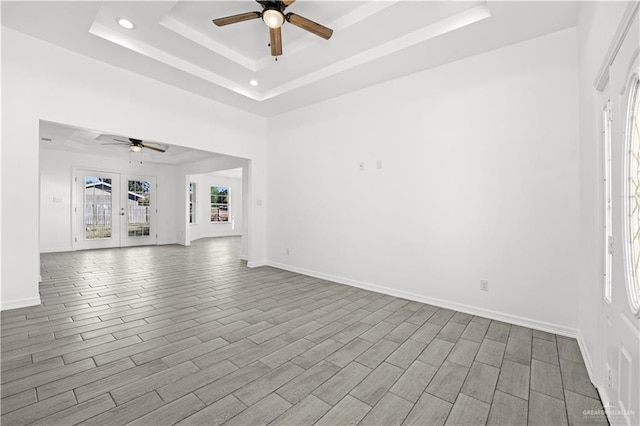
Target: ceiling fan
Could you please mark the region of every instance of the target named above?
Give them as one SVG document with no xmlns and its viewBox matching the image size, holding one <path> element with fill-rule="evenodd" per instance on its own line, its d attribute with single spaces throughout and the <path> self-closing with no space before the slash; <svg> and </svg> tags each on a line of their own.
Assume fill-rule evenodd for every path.
<svg viewBox="0 0 640 426">
<path fill-rule="evenodd" d="M 254 19 L 261 18 L 269 28 L 271 55 L 276 57 L 283 54 L 282 45 L 281 28 L 285 21 L 314 34 L 327 40 L 332 36 L 333 30 L 301 16 L 290 12 L 285 14 L 285 9 L 296 1 L 294 0 L 286 0 L 268 1 L 256 0 L 264 9 L 260 12 L 250 12 L 214 19 L 213 23 L 218 26 L 223 26 Z"/>
<path fill-rule="evenodd" d="M 106 139 L 116 141 L 114 142 L 109 142 L 100 144 L 104 146 L 110 145 L 127 146 L 131 152 L 140 152 L 143 148 L 152 150 L 163 153 L 167 151 L 167 147 L 164 148 L 160 145 L 156 143 L 143 141 L 139 139 L 130 138 L 129 137 L 127 141 L 119 136 L 111 135 L 102 135 L 99 139 Z"/>
</svg>

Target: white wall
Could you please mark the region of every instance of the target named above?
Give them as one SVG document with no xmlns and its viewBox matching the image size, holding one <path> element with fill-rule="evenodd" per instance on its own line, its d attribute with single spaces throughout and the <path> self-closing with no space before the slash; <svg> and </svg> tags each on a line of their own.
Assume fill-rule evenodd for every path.
<svg viewBox="0 0 640 426">
<path fill-rule="evenodd" d="M 188 240 L 193 241 L 201 238 L 227 236 L 238 236 L 242 235 L 243 219 L 243 209 L 242 202 L 243 192 L 242 179 L 228 177 L 218 176 L 214 174 L 196 174 L 187 176 L 188 181 L 196 184 L 196 223 L 188 224 Z M 229 202 L 230 222 L 210 222 L 210 188 L 213 186 L 223 186 L 229 188 Z"/>
<path fill-rule="evenodd" d="M 48 149 L 42 149 L 40 159 L 40 253 L 73 250 L 72 238 L 71 217 L 73 213 L 72 194 L 74 187 L 72 183 L 74 169 L 92 169 L 111 172 L 137 174 L 155 177 L 158 185 L 157 195 L 157 229 L 152 232 L 159 234 L 157 244 L 173 244 L 178 243 L 179 226 L 177 216 L 183 212 L 182 205 L 177 205 L 175 201 L 182 198 L 182 189 L 177 183 L 180 177 L 175 166 L 134 161 L 130 165 L 126 154 L 121 158 L 99 156 Z"/>
<path fill-rule="evenodd" d="M 578 278 L 579 165 L 577 127 L 577 66 L 575 29 L 570 29 L 396 80 L 276 117 L 268 121 L 268 258 L 273 265 L 440 304 L 571 335 L 576 335 Z M 479 292 L 479 280 L 489 280 L 489 292 Z M 366 170 L 358 171 L 361 160 Z"/>
<path fill-rule="evenodd" d="M 39 303 L 38 285 L 39 265 L 39 238 L 38 219 L 39 119 L 117 134 L 123 134 L 236 156 L 251 160 L 251 201 L 249 211 L 251 241 L 248 248 L 248 257 L 257 264 L 266 260 L 265 209 L 254 200 L 264 198 L 266 191 L 266 155 L 265 138 L 266 120 L 130 72 L 66 50 L 3 27 L 2 32 L 2 206 L 21 206 L 21 208 L 2 211 L 2 260 L 1 307 L 5 309 Z M 29 226 L 15 226 L 21 223 Z"/>
</svg>

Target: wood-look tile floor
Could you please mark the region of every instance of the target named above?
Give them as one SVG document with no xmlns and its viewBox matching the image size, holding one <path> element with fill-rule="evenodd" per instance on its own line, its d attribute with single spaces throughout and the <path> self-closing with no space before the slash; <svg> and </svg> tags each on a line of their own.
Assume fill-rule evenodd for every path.
<svg viewBox="0 0 640 426">
<path fill-rule="evenodd" d="M 334 283 L 268 267 L 249 269 L 239 258 L 239 238 L 197 240 L 191 247 L 165 246 L 86 251 L 42 255 L 41 306 L 2 312 L 1 424 L 113 424 L 162 425 L 166 424 L 249 425 L 267 424 L 318 425 L 561 424 L 607 424 L 603 417 L 591 413 L 603 408 L 588 377 L 576 340 Z"/>
</svg>

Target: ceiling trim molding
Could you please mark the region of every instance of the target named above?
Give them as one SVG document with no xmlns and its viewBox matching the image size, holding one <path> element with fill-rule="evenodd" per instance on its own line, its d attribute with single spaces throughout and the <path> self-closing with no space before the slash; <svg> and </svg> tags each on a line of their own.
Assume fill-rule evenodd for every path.
<svg viewBox="0 0 640 426">
<path fill-rule="evenodd" d="M 609 80 L 609 68 L 615 59 L 632 24 L 638 12 L 640 6 L 640 2 L 633 1 L 628 4 L 622 17 L 616 32 L 613 37 L 594 80 L 593 85 L 597 91 L 603 91 Z"/>
<path fill-rule="evenodd" d="M 257 93 L 253 93 L 249 91 L 244 87 L 211 71 L 205 69 L 138 40 L 128 37 L 101 24 L 94 22 L 89 30 L 90 33 L 125 48 L 155 60 L 187 73 L 198 77 L 217 85 L 228 89 L 236 93 L 257 101 L 261 100 Z"/>
<path fill-rule="evenodd" d="M 195 76 L 244 96 L 255 101 L 260 102 L 277 97 L 291 91 L 367 63 L 410 47 L 488 18 L 492 15 L 486 3 L 485 3 L 466 10 L 407 34 L 401 36 L 382 44 L 285 83 L 262 93 L 249 90 L 245 87 L 216 73 L 201 67 L 140 41 L 125 35 L 97 22 L 93 23 L 88 32 L 123 47 L 182 71 Z M 368 13 L 374 13 L 378 9 L 370 9 Z M 354 21 L 350 18 L 346 24 Z"/>
<path fill-rule="evenodd" d="M 180 21 L 170 16 L 166 16 L 158 23 L 163 27 L 215 53 L 220 55 L 233 62 L 253 72 L 258 71 L 258 67 L 256 62 L 245 56 L 240 54 L 224 45 L 189 27 Z"/>
<path fill-rule="evenodd" d="M 265 57 L 255 61 L 244 55 L 238 53 L 232 49 L 193 29 L 186 25 L 180 20 L 170 16 L 171 10 L 158 24 L 219 55 L 253 72 L 257 72 L 261 70 L 274 65 L 274 60 L 270 57 Z M 401 0 L 395 0 L 391 1 L 366 3 L 347 14 L 327 24 L 330 27 L 336 32 L 345 29 L 358 23 L 398 3 Z M 301 39 L 287 44 L 287 56 L 291 56 L 308 48 L 314 44 L 314 35 L 306 34 Z"/>
<path fill-rule="evenodd" d="M 472 8 L 400 37 L 318 70 L 274 88 L 264 94 L 261 100 L 267 100 L 314 82 L 367 63 L 425 41 L 489 18 L 491 14 L 487 5 L 483 4 Z"/>
</svg>

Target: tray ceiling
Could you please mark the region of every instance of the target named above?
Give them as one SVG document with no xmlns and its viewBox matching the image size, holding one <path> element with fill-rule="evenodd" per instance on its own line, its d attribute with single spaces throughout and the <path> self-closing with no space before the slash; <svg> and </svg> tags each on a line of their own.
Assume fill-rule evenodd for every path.
<svg viewBox="0 0 640 426">
<path fill-rule="evenodd" d="M 575 26 L 579 4 L 574 2 L 354 1 L 323 1 L 299 0 L 286 9 L 334 29 L 334 35 L 328 42 L 287 23 L 282 27 L 283 55 L 276 61 L 269 55 L 267 27 L 258 19 L 222 27 L 213 26 L 211 19 L 244 12 L 261 10 L 261 6 L 253 0 L 232 1 L 46 2 L 2 2 L 2 21 L 3 25 L 77 52 L 256 114 L 271 116 L 365 87 L 548 33 Z M 133 22 L 136 28 L 128 30 L 119 26 L 116 19 L 124 17 Z M 256 88 L 250 85 L 249 80 L 260 82 Z"/>
</svg>

